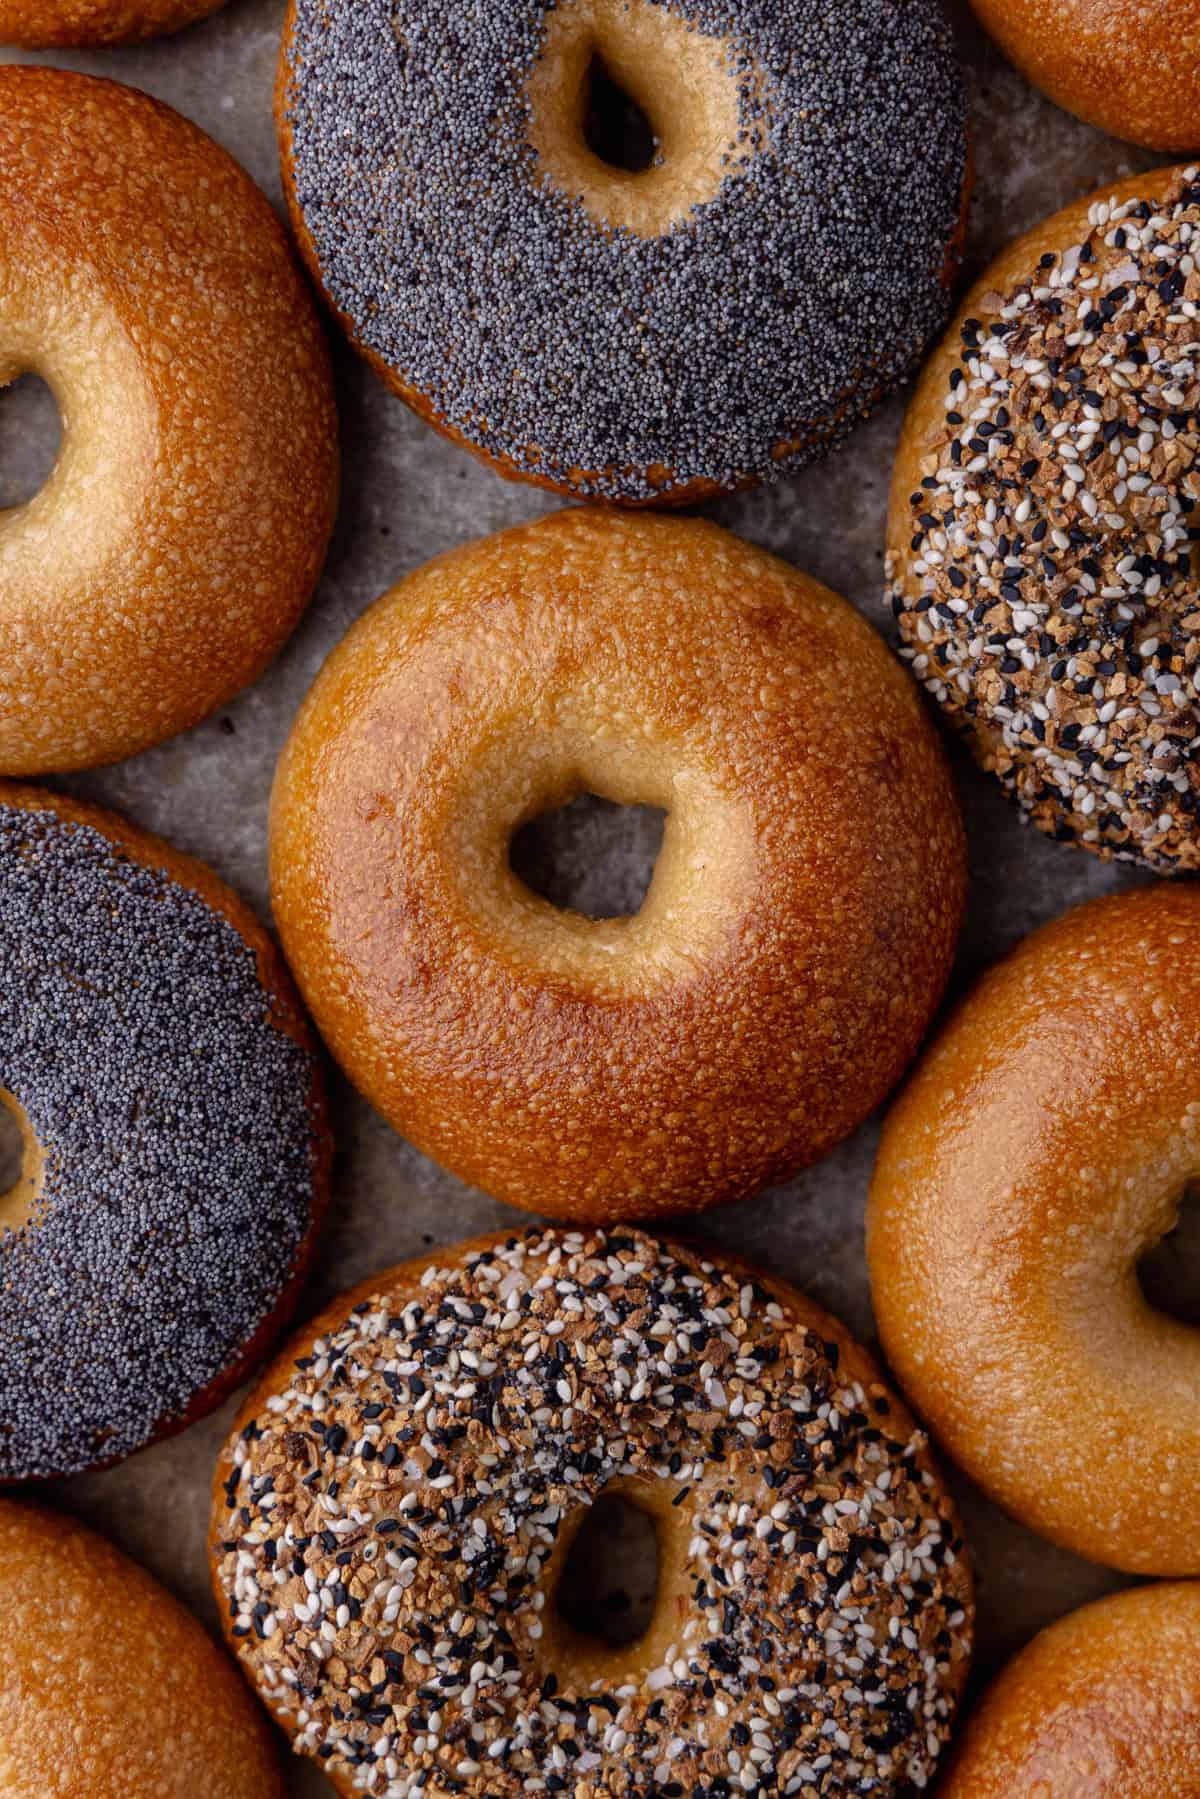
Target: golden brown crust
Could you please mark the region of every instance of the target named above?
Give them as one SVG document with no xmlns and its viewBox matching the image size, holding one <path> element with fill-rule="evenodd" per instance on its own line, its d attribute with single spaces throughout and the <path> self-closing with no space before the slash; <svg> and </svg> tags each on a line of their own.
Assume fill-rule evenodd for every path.
<svg viewBox="0 0 1200 1799">
<path fill-rule="evenodd" d="M 225 0 L 0 0 L 0 44 L 30 49 L 54 49 L 105 46 L 143 41 L 161 34 L 172 33 L 218 10 Z"/>
<path fill-rule="evenodd" d="M 965 892 L 961 824 L 950 776 L 915 689 L 854 609 L 798 572 L 709 524 L 571 511 L 458 550 L 416 572 L 373 607 L 327 663 L 296 723 L 277 774 L 271 828 L 274 905 L 283 943 L 324 1036 L 355 1081 L 405 1136 L 473 1184 L 532 1210 L 598 1220 L 695 1210 L 748 1192 L 819 1156 L 853 1128 L 897 1079 L 924 1032 L 949 970 Z M 587 921 L 537 900 L 508 870 L 508 836 L 522 820 L 591 788 L 623 803 L 651 802 L 670 812 L 664 848 L 646 904 L 634 920 Z"/>
<path fill-rule="evenodd" d="M 1136 1262 L 1174 1223 L 1183 1191 L 1200 1161 L 1200 891 L 1159 886 L 1095 901 L 1035 933 L 982 980 L 926 1055 L 886 1120 L 868 1211 L 868 1256 L 881 1340 L 901 1383 L 953 1457 L 1022 1523 L 1085 1555 L 1138 1573 L 1188 1574 L 1200 1571 L 1200 1335 L 1150 1308 L 1137 1281 Z"/>
<path fill-rule="evenodd" d="M 268 1401 L 289 1387 L 297 1363 L 310 1355 L 315 1341 L 334 1338 L 357 1307 L 382 1295 L 394 1316 L 422 1293 L 422 1276 L 431 1268 L 460 1268 L 482 1253 L 513 1242 L 513 1233 L 496 1232 L 436 1250 L 379 1272 L 338 1296 L 294 1333 L 272 1361 L 241 1406 L 214 1471 L 209 1537 L 210 1573 L 226 1640 L 233 1654 L 242 1653 L 221 1575 L 230 1516 L 226 1489 L 243 1429 L 268 1411 Z M 692 1611 L 690 1588 L 682 1587 L 674 1575 L 688 1563 L 689 1516 L 673 1503 L 677 1492 L 672 1482 L 638 1482 L 635 1502 L 655 1519 L 661 1575 L 655 1611 L 642 1641 L 618 1652 L 574 1632 L 550 1605 L 544 1608 L 539 1660 L 565 1691 L 601 1691 L 613 1685 L 618 1663 L 641 1670 L 654 1667 L 668 1645 L 678 1642 L 684 1614 Z M 836 1346 L 835 1366 L 846 1383 L 860 1383 L 868 1393 L 888 1395 L 888 1429 L 897 1440 L 913 1440 L 915 1465 L 940 1488 L 940 1477 L 927 1445 L 907 1407 L 884 1380 L 877 1362 L 843 1324 L 794 1286 L 710 1244 L 659 1239 L 668 1252 L 702 1255 L 719 1272 L 756 1283 L 776 1301 L 798 1329 L 815 1332 L 826 1345 Z M 544 1590 L 553 1592 L 583 1512 L 569 1522 L 543 1577 Z M 259 1696 L 281 1729 L 292 1735 L 296 1721 L 266 1688 L 258 1687 Z M 956 1577 L 962 1580 L 961 1603 L 967 1619 L 973 1618 L 974 1595 L 969 1563 L 961 1557 Z M 354 1799 L 357 1788 L 326 1766 L 326 1776 L 341 1799 Z M 960 1696 L 970 1664 L 964 1651 L 953 1668 L 954 1701 Z M 941 1514 L 958 1531 L 956 1515 L 946 1500 Z"/>
<path fill-rule="evenodd" d="M 72 1521 L 36 1508 L 0 1500 L 0 1618 L 6 1638 L 0 1684 L 0 1792 L 48 1799 L 235 1799 L 283 1799 L 284 1785 L 269 1729 L 231 1663 L 171 1595 L 103 1539 Z"/>
<path fill-rule="evenodd" d="M 52 386 L 67 422 L 60 459 L 44 488 L 28 505 L 0 515 L 0 612 L 6 649 L 0 721 L 0 772 L 22 774 L 81 767 L 131 754 L 198 721 L 259 675 L 294 626 L 316 581 L 334 514 L 337 489 L 336 421 L 328 356 L 315 312 L 278 222 L 260 191 L 223 150 L 177 114 L 133 89 L 49 68 L 0 69 L 0 325 L 4 340 L 0 382 L 32 368 Z"/>
<path fill-rule="evenodd" d="M 272 1021 L 279 1030 L 301 1045 L 312 1056 L 312 1083 L 309 1097 L 314 1151 L 311 1222 L 279 1300 L 233 1363 L 213 1382 L 196 1394 L 186 1412 L 166 1424 L 154 1440 L 178 1434 L 221 1404 L 248 1376 L 290 1319 L 311 1266 L 316 1241 L 329 1201 L 333 1152 L 324 1079 L 314 1037 L 288 970 L 274 941 L 244 901 L 206 865 L 111 812 L 48 790 L 0 781 L 0 805 L 34 812 L 51 811 L 59 818 L 100 832 L 134 864 L 165 873 L 174 883 L 197 894 L 238 932 L 255 954 L 259 981 L 270 1000 Z"/>
<path fill-rule="evenodd" d="M 1041 1633 L 1000 1675 L 970 1718 L 939 1799 L 1195 1799 L 1200 1790 L 1200 1585 L 1170 1583 L 1123 1592 L 1081 1609 Z"/>
<path fill-rule="evenodd" d="M 1200 0 L 1025 0 L 971 0 L 978 17 L 1028 79 L 1068 111 L 1111 134 L 1166 152 L 1200 149 Z"/>
</svg>

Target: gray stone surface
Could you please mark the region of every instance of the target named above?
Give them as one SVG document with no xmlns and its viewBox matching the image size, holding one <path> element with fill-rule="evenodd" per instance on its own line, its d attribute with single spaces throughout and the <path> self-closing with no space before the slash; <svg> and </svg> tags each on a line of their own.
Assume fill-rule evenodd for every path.
<svg viewBox="0 0 1200 1799">
<path fill-rule="evenodd" d="M 220 718 L 131 762 L 68 783 L 206 858 L 265 912 L 265 812 L 273 764 L 299 700 L 327 652 L 369 602 L 404 571 L 448 546 L 549 509 L 554 504 L 528 488 L 508 486 L 430 432 L 341 348 L 339 382 L 345 441 L 345 500 L 325 575 L 305 622 L 274 668 Z M 416 1251 L 500 1224 L 513 1215 L 459 1184 L 404 1145 L 343 1083 L 335 1083 L 336 1201 L 306 1310 L 360 1277 Z M 1154 160 L 1083 127 L 1032 93 L 964 18 L 963 41 L 973 86 L 978 184 L 971 218 L 970 261 L 975 269 L 1011 235 L 1088 189 Z M 277 0 L 234 0 L 225 12 L 180 36 L 135 50 L 44 59 L 133 82 L 175 105 L 226 145 L 279 201 L 270 96 L 282 7 Z M 885 494 L 902 402 L 885 407 L 832 461 L 783 486 L 715 507 L 720 521 L 787 557 L 848 595 L 878 624 Z M 873 1329 L 861 1240 L 864 1197 L 877 1134 L 871 1123 L 822 1165 L 740 1207 L 709 1215 L 703 1233 L 770 1264 L 820 1299 L 869 1340 Z M 203 1552 L 208 1478 L 232 1408 L 111 1472 L 61 1484 L 51 1497 L 105 1529 L 207 1618 L 212 1619 Z M 999 793 L 958 758 L 971 838 L 974 894 L 955 985 L 1038 923 L 1129 878 L 1023 830 Z M 1044 1544 L 1003 1518 L 964 1483 L 961 1488 L 981 1580 L 980 1672 L 986 1672 L 1044 1622 L 1114 1583 L 1114 1577 Z M 628 895 L 653 845 L 654 820 L 608 822 L 587 815 L 571 820 L 557 845 L 533 845 L 533 859 L 554 864 L 559 894 L 574 892 L 591 904 Z M 0 405 L 0 500 L 11 497 L 45 459 L 53 428 L 48 409 L 27 386 Z M 295 1769 L 293 1791 L 314 1798 L 331 1790 L 314 1770 Z M 1164 1279 L 1177 1288 L 1179 1257 L 1171 1256 Z"/>
</svg>

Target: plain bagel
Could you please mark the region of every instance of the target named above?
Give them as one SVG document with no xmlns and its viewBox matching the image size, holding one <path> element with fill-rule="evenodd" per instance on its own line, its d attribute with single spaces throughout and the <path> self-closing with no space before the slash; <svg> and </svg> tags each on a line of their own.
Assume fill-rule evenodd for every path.
<svg viewBox="0 0 1200 1799">
<path fill-rule="evenodd" d="M 104 46 L 137 42 L 182 28 L 216 11 L 225 0 L 0 0 L 0 43 L 28 49 L 52 49 Z"/>
<path fill-rule="evenodd" d="M 548 1214 L 602 1220 L 691 1210 L 748 1193 L 822 1155 L 857 1125 L 897 1080 L 921 1039 L 946 980 L 964 900 L 963 832 L 951 779 L 915 688 L 852 607 L 794 569 L 707 523 L 572 511 L 461 548 L 416 571 L 366 613 L 325 665 L 294 726 L 278 770 L 271 819 L 272 899 L 287 955 L 327 1042 L 357 1085 L 404 1135 L 474 1186 Z M 634 918 L 595 920 L 547 904 L 514 875 L 507 852 L 518 825 L 589 790 L 621 804 L 658 805 L 669 819 L 646 904 Z"/>
<path fill-rule="evenodd" d="M 42 1509 L 0 1500 L 0 1625 L 6 1641 L 0 1671 L 0 1793 L 20 1799 L 225 1799 L 284 1799 L 285 1789 L 270 1731 L 233 1666 L 192 1616 L 158 1583 L 91 1530 Z"/>
<path fill-rule="evenodd" d="M 41 491 L 24 505 L 0 513 L 0 774 L 20 775 L 72 769 L 129 756 L 198 722 L 259 675 L 296 624 L 319 573 L 338 493 L 336 423 L 328 358 L 311 300 L 267 200 L 224 150 L 169 108 L 128 87 L 50 68 L 7 65 L 0 70 L 0 384 L 34 371 L 51 386 L 65 422 L 59 459 Z"/>
<path fill-rule="evenodd" d="M 1195 1799 L 1200 1787 L 1196 1747 L 1200 1739 L 1200 1583 L 1165 1583 L 1119 1593 L 1084 1607 L 1045 1630 L 1011 1662 L 985 1694 L 959 1740 L 938 1799 Z"/>
<path fill-rule="evenodd" d="M 887 1117 L 868 1208 L 868 1253 L 875 1306 L 885 1350 L 899 1380 L 953 1458 L 1022 1523 L 1085 1556 L 1142 1574 L 1200 1573 L 1200 1333 L 1150 1307 L 1137 1278 L 1137 1261 L 1175 1225 L 1183 1192 L 1200 1167 L 1200 891 L 1160 886 L 1094 901 L 1035 933 L 983 978 L 927 1053 Z"/>
<path fill-rule="evenodd" d="M 1003 0 L 971 0 L 977 15 L 1022 72 L 1062 107 L 1110 134 L 1168 152 L 1200 150 L 1200 0 Z"/>
</svg>

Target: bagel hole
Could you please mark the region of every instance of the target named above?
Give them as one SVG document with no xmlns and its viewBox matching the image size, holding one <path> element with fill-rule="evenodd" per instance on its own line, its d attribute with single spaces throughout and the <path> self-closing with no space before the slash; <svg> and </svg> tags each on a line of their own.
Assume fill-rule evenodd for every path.
<svg viewBox="0 0 1200 1799">
<path fill-rule="evenodd" d="M 573 1632 L 615 1649 L 639 1641 L 648 1631 L 655 1611 L 658 1589 L 658 1540 L 653 1518 L 619 1494 L 601 1494 L 590 1508 L 573 1541 L 562 1570 L 555 1598 L 559 1614 Z"/>
<path fill-rule="evenodd" d="M 22 1179 L 24 1166 L 24 1139 L 17 1117 L 7 1104 L 0 1104 L 0 1199 L 6 1198 Z"/>
<path fill-rule="evenodd" d="M 19 1229 L 33 1218 L 40 1179 L 39 1157 L 31 1153 L 32 1134 L 23 1110 L 11 1095 L 0 1089 L 0 1232 Z"/>
<path fill-rule="evenodd" d="M 598 920 L 634 916 L 644 903 L 662 847 L 667 814 L 660 808 L 642 805 L 623 806 L 590 793 L 580 793 L 566 805 L 537 816 L 520 827 L 512 837 L 509 855 L 511 870 L 530 889 L 555 907 Z"/>
<path fill-rule="evenodd" d="M 583 124 L 585 142 L 593 155 L 610 167 L 631 174 L 644 173 L 653 163 L 658 151 L 658 141 L 649 119 L 637 102 L 617 81 L 600 53 L 594 52 L 586 76 Z"/>
<path fill-rule="evenodd" d="M 1145 1298 L 1154 1309 L 1185 1324 L 1200 1327 L 1200 1186 L 1198 1182 L 1186 1192 L 1181 1202 L 1178 1224 L 1139 1260 L 1137 1274 Z"/>
<path fill-rule="evenodd" d="M 0 390 L 0 511 L 27 504 L 42 489 L 56 465 L 62 440 L 62 420 L 57 401 L 49 385 L 39 376 L 27 372 Z"/>
</svg>

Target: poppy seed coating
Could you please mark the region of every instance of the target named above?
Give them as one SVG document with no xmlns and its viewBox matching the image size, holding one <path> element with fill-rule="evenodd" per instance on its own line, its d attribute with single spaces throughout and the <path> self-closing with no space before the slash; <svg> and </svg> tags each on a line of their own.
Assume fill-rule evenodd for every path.
<svg viewBox="0 0 1200 1799">
<path fill-rule="evenodd" d="M 0 1481 L 68 1474 L 127 1455 L 177 1419 L 235 1360 L 276 1309 L 310 1227 L 314 1195 L 313 1056 L 276 1023 L 252 945 L 199 894 L 125 857 L 100 831 L 45 812 L 0 804 L 0 1084 L 24 1110 L 44 1158 L 43 1183 L 32 1221 L 19 1230 L 0 1228 Z"/>
<path fill-rule="evenodd" d="M 949 29 L 935 0 L 638 0 L 725 44 L 724 66 L 736 86 L 741 128 L 716 193 L 657 236 L 612 227 L 550 180 L 531 141 L 527 81 L 538 60 L 553 0 L 398 0 L 296 0 L 285 71 L 285 160 L 324 288 L 358 340 L 474 449 L 587 496 L 630 501 L 664 498 L 700 481 L 724 490 L 787 473 L 833 447 L 884 391 L 909 374 L 948 312 L 947 273 L 960 224 L 967 157 L 964 91 Z"/>
</svg>

